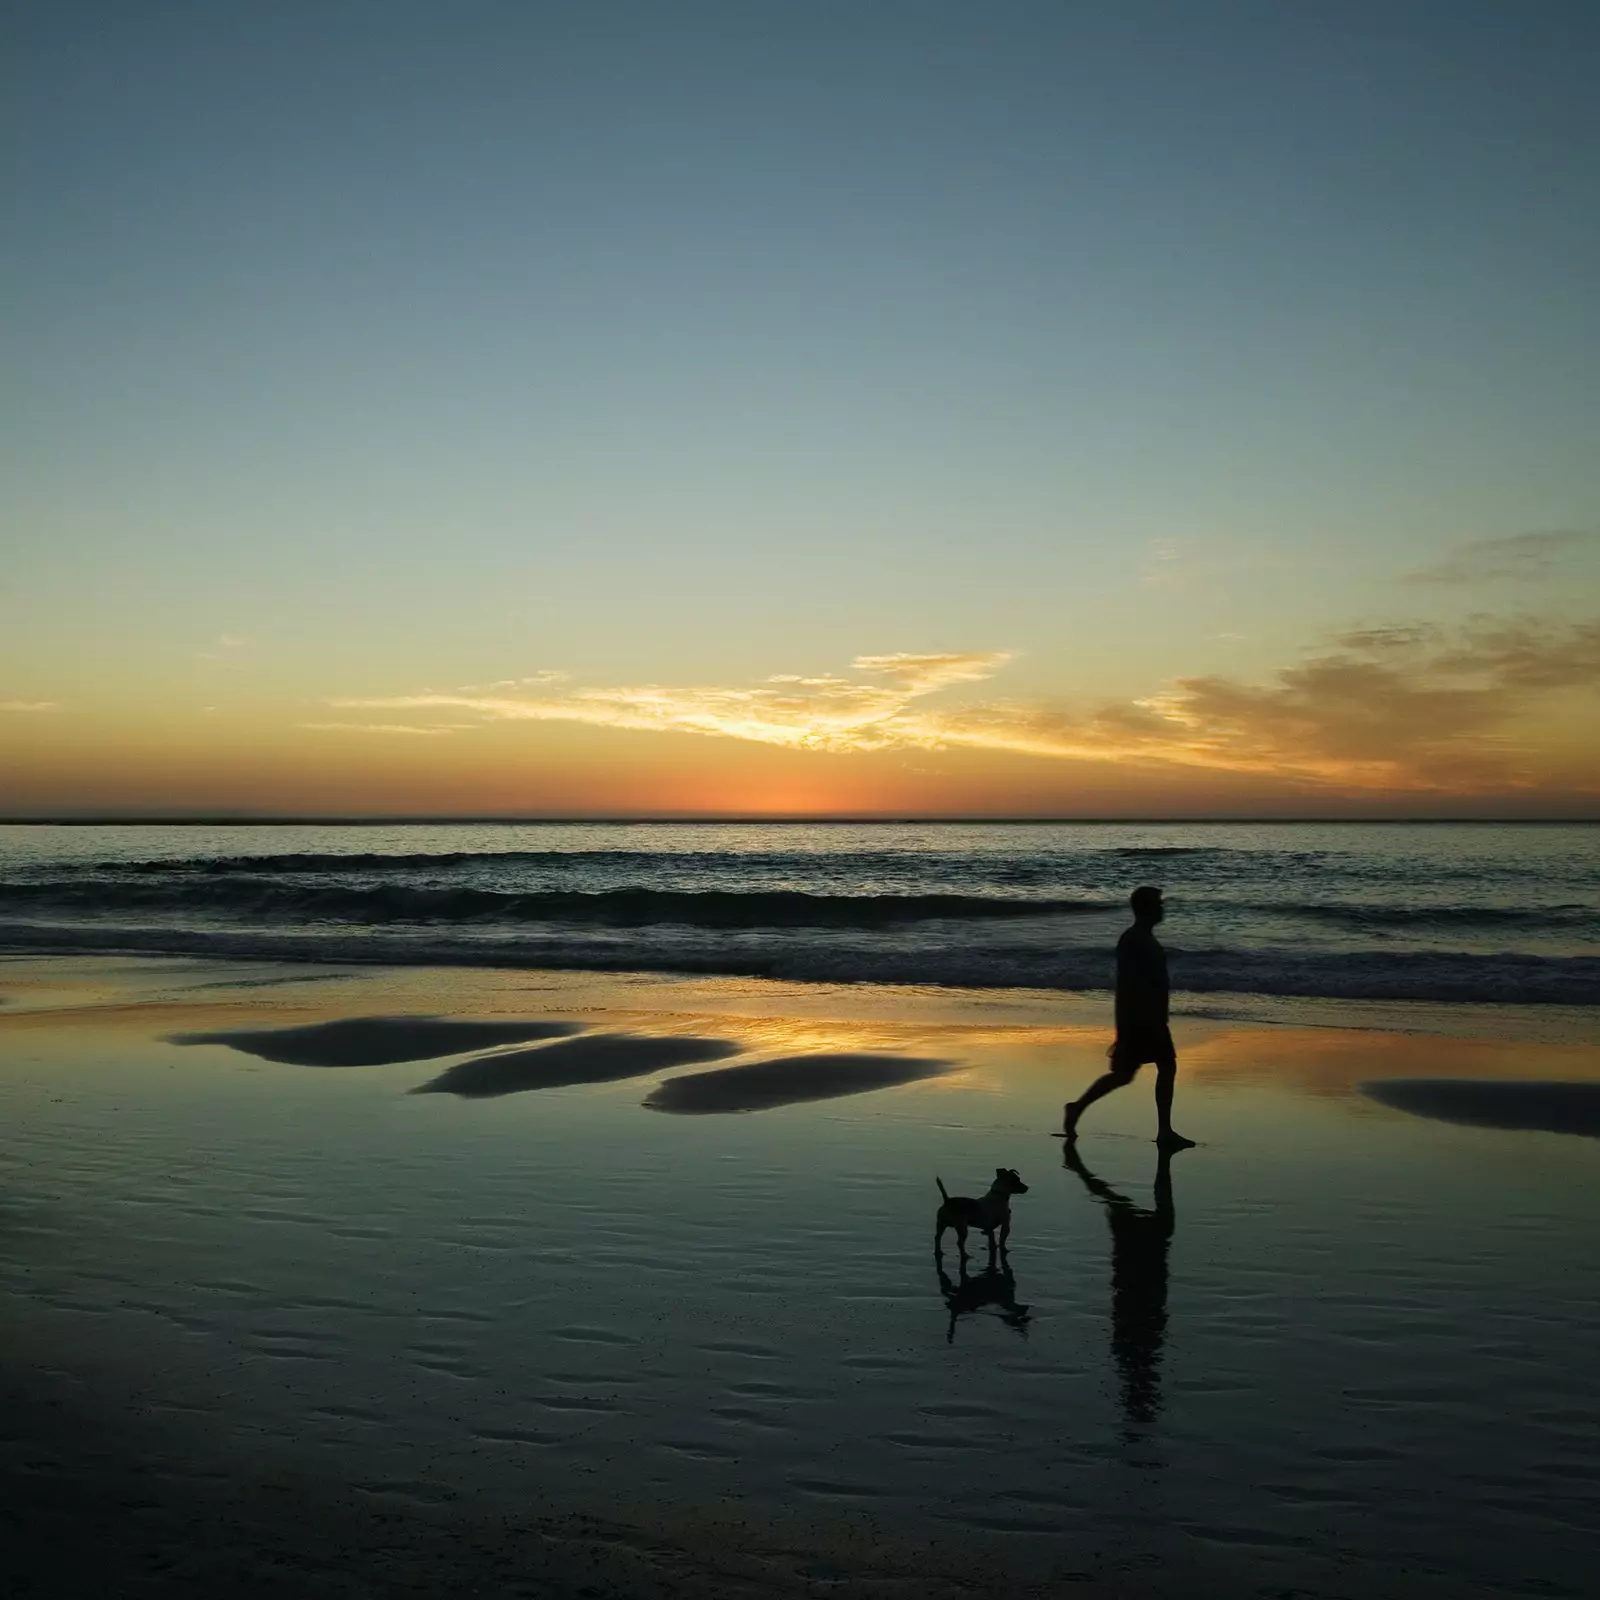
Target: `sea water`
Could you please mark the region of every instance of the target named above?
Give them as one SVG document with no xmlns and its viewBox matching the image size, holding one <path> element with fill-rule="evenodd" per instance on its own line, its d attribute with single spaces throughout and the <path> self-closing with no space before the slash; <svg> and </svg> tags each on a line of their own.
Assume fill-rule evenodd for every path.
<svg viewBox="0 0 1600 1600">
<path fill-rule="evenodd" d="M 1164 888 L 1174 989 L 1193 995 L 1234 994 L 1354 1000 L 1588 1006 L 1600 1001 L 1600 828 L 1579 824 L 1198 824 L 970 823 L 792 824 L 386 824 L 382 825 L 0 826 L 0 950 L 195 953 L 226 957 L 704 973 L 831 981 L 1103 990 L 1132 887 L 1151 882 Z"/>
</svg>

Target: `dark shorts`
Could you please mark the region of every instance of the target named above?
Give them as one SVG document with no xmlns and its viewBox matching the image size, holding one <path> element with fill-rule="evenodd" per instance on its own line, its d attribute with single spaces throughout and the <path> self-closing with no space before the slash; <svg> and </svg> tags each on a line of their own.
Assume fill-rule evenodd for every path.
<svg viewBox="0 0 1600 1600">
<path fill-rule="evenodd" d="M 1121 1032 L 1107 1054 L 1115 1067 L 1134 1068 L 1147 1063 L 1159 1063 L 1175 1060 L 1176 1053 L 1169 1027 L 1165 1025 L 1152 1025 Z"/>
</svg>

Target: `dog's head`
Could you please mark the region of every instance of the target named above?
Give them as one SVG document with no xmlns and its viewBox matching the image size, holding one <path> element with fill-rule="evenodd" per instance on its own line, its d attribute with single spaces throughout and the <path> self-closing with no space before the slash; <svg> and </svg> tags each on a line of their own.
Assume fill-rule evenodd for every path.
<svg viewBox="0 0 1600 1600">
<path fill-rule="evenodd" d="M 1028 1192 L 1028 1186 L 1023 1182 L 1015 1169 L 997 1168 L 994 1187 L 1008 1194 L 1024 1194 Z"/>
</svg>

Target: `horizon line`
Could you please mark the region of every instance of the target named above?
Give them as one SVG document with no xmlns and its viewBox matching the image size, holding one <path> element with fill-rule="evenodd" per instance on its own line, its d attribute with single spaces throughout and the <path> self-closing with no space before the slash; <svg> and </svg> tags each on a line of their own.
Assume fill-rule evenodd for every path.
<svg viewBox="0 0 1600 1600">
<path fill-rule="evenodd" d="M 1186 815 L 1022 814 L 1017 815 L 896 813 L 849 814 L 643 813 L 562 814 L 350 813 L 261 814 L 230 812 L 153 813 L 108 812 L 104 813 L 0 815 L 0 826 L 355 826 L 474 825 L 480 826 L 797 825 L 883 826 L 936 824 L 1145 826 L 1164 825 L 1321 825 L 1395 823 L 1427 825 L 1597 825 L 1600 815 L 1561 816 L 1336 814 L 1322 815 L 1223 813 Z"/>
</svg>

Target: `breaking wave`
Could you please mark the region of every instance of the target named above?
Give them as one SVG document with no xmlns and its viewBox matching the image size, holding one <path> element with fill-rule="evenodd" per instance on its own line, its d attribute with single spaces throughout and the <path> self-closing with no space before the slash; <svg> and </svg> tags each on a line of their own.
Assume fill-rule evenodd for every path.
<svg viewBox="0 0 1600 1600">
<path fill-rule="evenodd" d="M 945 986 L 1103 991 L 1110 983 L 1109 953 L 1099 948 L 1055 949 L 1004 941 L 959 949 L 948 944 L 863 944 L 841 935 L 817 935 L 779 944 L 745 933 L 690 944 L 667 935 L 636 934 L 621 942 L 585 941 L 546 935 L 467 937 L 430 927 L 272 931 L 162 927 L 74 927 L 0 920 L 0 949 L 35 952 L 196 954 L 225 959 L 717 974 L 818 982 L 863 982 Z M 1418 1002 L 1591 1005 L 1600 989 L 1600 957 L 1424 951 L 1295 953 L 1225 948 L 1171 952 L 1174 991 Z"/>
<path fill-rule="evenodd" d="M 193 882 L 85 880 L 11 885 L 0 889 L 0 904 L 17 903 L 70 912 L 193 911 L 298 920 L 356 922 L 379 925 L 397 922 L 552 922 L 633 927 L 667 924 L 706 928 L 870 927 L 931 920 L 994 920 L 1066 916 L 1115 910 L 1116 902 L 1013 898 L 945 893 L 836 895 L 798 891 L 685 891 L 634 887 L 589 891 L 514 892 L 465 887 L 437 888 L 384 884 L 368 887 L 288 884 L 231 874 Z"/>
</svg>

